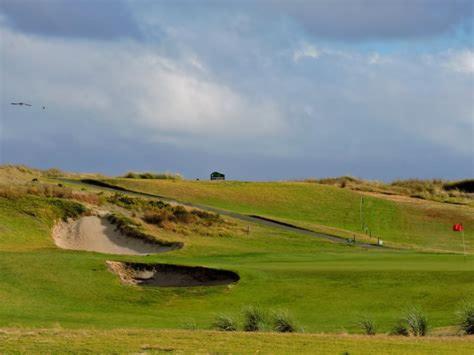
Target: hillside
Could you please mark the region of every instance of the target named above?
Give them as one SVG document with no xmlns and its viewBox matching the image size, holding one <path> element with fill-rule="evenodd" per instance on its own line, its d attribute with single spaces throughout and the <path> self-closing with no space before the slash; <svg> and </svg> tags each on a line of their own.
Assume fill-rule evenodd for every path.
<svg viewBox="0 0 474 355">
<path fill-rule="evenodd" d="M 338 187 L 304 182 L 239 182 L 231 181 L 219 182 L 122 179 L 108 180 L 108 182 L 133 190 L 147 192 L 169 197 L 185 202 L 199 203 L 245 214 L 256 214 L 288 222 L 318 231 L 325 231 L 349 238 L 367 239 L 370 234 L 374 243 L 378 237 L 385 241 L 387 245 L 435 251 L 463 252 L 463 248 L 460 235 L 450 231 L 453 223 L 462 223 L 465 227 L 465 240 L 466 250 L 471 253 L 474 251 L 474 207 L 410 198 L 379 195 L 375 196 L 371 193 L 363 193 Z M 363 198 L 362 213 L 362 220 L 369 232 L 365 234 L 361 226 L 361 198 Z"/>
<path fill-rule="evenodd" d="M 39 182 L 20 183 L 0 193 L 0 339 L 5 341 L 7 353 L 20 331 L 15 328 L 62 328 L 65 339 L 70 337 L 78 349 L 103 349 L 100 342 L 88 343 L 91 336 L 96 336 L 123 351 L 155 343 L 146 341 L 147 334 L 156 334 L 166 344 L 175 343 L 175 350 L 188 349 L 195 341 L 195 331 L 186 336 L 186 329 L 210 330 L 217 315 L 226 314 L 242 324 L 242 310 L 249 306 L 259 306 L 271 315 L 274 311 L 287 310 L 306 333 L 361 333 L 359 322 L 362 317 L 370 317 L 377 325 L 377 333 L 388 333 L 397 321 L 413 306 L 428 314 L 431 334 L 456 334 L 456 312 L 465 300 L 474 298 L 474 257 L 456 254 L 420 252 L 412 249 L 398 250 L 384 248 L 368 249 L 346 244 L 337 244 L 292 231 L 246 222 L 226 216 L 217 224 L 199 224 L 196 218 L 187 223 L 170 220 L 157 226 L 143 221 L 146 206 L 156 206 L 155 211 L 184 213 L 182 209 L 153 199 L 105 191 L 85 185 L 70 184 L 39 176 Z M 126 186 L 246 213 L 266 215 L 315 228 L 321 223 L 329 223 L 328 230 L 357 229 L 357 216 L 338 209 L 356 204 L 360 197 L 356 193 L 332 187 L 300 183 L 225 183 L 117 180 L 108 180 Z M 116 255 L 58 248 L 53 240 L 52 231 L 58 220 L 90 215 L 95 210 L 122 214 L 139 225 L 142 231 L 156 240 L 183 244 L 182 248 L 151 255 Z M 239 282 L 218 286 L 176 287 L 150 287 L 122 284 L 117 276 L 109 271 L 106 262 L 111 260 L 132 263 L 185 265 L 233 271 L 239 275 Z M 370 338 L 356 337 L 295 335 L 294 346 L 309 353 L 308 342 L 329 352 L 347 350 L 354 353 L 394 346 L 410 348 L 415 342 L 385 336 Z M 383 210 L 390 227 L 401 225 L 397 219 L 402 208 L 392 201 L 367 196 L 367 204 Z M 263 333 L 248 345 L 257 349 L 268 349 L 268 342 L 281 342 L 276 352 L 291 353 L 290 344 L 273 338 L 277 334 Z M 64 342 L 47 331 L 33 331 L 38 340 L 54 349 L 63 349 Z M 121 334 L 117 329 L 128 329 L 138 334 L 119 346 L 113 339 Z M 439 338 L 426 338 L 416 349 L 429 353 Z M 468 351 L 474 344 L 454 337 L 457 346 Z M 235 333 L 221 337 L 232 337 L 231 343 L 246 338 L 247 334 Z M 467 207 L 449 205 L 447 211 L 458 213 Z M 178 329 L 182 330 L 151 333 L 157 329 Z M 426 224 L 433 232 L 441 224 Z M 33 349 L 25 341 L 22 349 Z M 209 344 L 205 347 L 211 352 L 213 345 Z"/>
</svg>

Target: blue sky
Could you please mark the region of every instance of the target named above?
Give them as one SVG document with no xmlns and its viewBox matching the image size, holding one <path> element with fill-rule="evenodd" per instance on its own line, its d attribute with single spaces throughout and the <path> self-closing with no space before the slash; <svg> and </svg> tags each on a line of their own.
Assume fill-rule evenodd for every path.
<svg viewBox="0 0 474 355">
<path fill-rule="evenodd" d="M 189 178 L 205 177 L 213 170 L 224 171 L 230 178 L 264 180 L 333 176 L 347 174 L 374 179 L 390 180 L 411 177 L 461 178 L 474 176 L 474 0 L 407 0 L 223 1 L 0 0 L 1 107 L 0 163 L 20 163 L 42 168 L 57 167 L 68 170 L 118 174 L 129 170 L 148 171 L 177 171 Z M 32 102 L 32 107 L 11 106 L 14 101 Z"/>
</svg>

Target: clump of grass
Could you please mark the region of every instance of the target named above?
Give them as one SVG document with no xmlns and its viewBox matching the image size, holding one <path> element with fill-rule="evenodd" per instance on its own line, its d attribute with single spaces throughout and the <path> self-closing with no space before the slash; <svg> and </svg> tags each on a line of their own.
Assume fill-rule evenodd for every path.
<svg viewBox="0 0 474 355">
<path fill-rule="evenodd" d="M 49 204 L 56 208 L 62 219 L 66 221 L 69 218 L 77 218 L 87 212 L 87 208 L 81 204 L 76 202 L 65 200 L 55 198 L 51 198 L 47 200 Z"/>
<path fill-rule="evenodd" d="M 154 179 L 175 180 L 179 180 L 183 179 L 182 175 L 178 173 L 165 172 L 163 173 L 141 172 L 128 172 L 123 176 L 124 178 L 135 179 Z"/>
<path fill-rule="evenodd" d="M 243 330 L 249 332 L 253 332 L 260 331 L 264 329 L 266 324 L 266 315 L 264 311 L 260 307 L 256 306 L 247 306 L 243 311 L 244 320 L 243 323 Z"/>
<path fill-rule="evenodd" d="M 27 185 L 0 186 L 0 197 L 11 199 L 16 199 L 30 195 L 50 198 L 73 199 L 79 201 L 98 205 L 101 201 L 99 196 L 97 194 L 80 191 L 75 191 L 72 189 L 61 184 L 58 185 L 34 183 Z"/>
<path fill-rule="evenodd" d="M 111 223 L 115 225 L 117 230 L 123 234 L 130 237 L 143 240 L 150 243 L 157 244 L 163 246 L 175 248 L 180 248 L 183 244 L 180 242 L 170 242 L 159 240 L 147 233 L 143 231 L 139 223 L 129 218 L 118 213 L 111 213 L 106 216 L 107 220 Z"/>
<path fill-rule="evenodd" d="M 272 326 L 273 324 L 273 330 L 277 332 L 289 333 L 290 332 L 296 332 L 296 326 L 294 321 L 287 311 L 278 311 L 273 313 Z"/>
<path fill-rule="evenodd" d="M 148 223 L 157 225 L 164 228 L 168 223 L 191 224 L 202 224 L 206 226 L 210 226 L 214 224 L 224 222 L 218 214 L 197 210 L 193 209 L 189 210 L 182 206 L 171 206 L 166 204 L 161 207 L 156 207 L 146 210 L 143 217 L 143 220 Z"/>
<path fill-rule="evenodd" d="M 458 324 L 461 331 L 465 334 L 470 335 L 474 335 L 474 304 L 472 303 L 465 303 L 462 307 L 457 313 L 458 317 Z"/>
<path fill-rule="evenodd" d="M 234 319 L 230 316 L 221 314 L 221 315 L 216 316 L 216 319 L 214 320 L 213 327 L 214 328 L 221 331 L 236 331 L 237 329 L 237 325 Z"/>
<path fill-rule="evenodd" d="M 376 327 L 375 323 L 371 318 L 367 317 L 362 317 L 358 322 L 359 327 L 361 328 L 364 334 L 369 335 L 375 335 L 376 333 Z"/>
<path fill-rule="evenodd" d="M 390 335 L 407 336 L 409 335 L 409 331 L 407 327 L 407 326 L 403 320 L 399 320 L 393 327 L 390 332 Z"/>
<path fill-rule="evenodd" d="M 427 318 L 422 311 L 416 308 L 412 308 L 407 314 L 405 319 L 412 335 L 417 336 L 426 336 L 428 329 L 428 322 Z"/>
</svg>

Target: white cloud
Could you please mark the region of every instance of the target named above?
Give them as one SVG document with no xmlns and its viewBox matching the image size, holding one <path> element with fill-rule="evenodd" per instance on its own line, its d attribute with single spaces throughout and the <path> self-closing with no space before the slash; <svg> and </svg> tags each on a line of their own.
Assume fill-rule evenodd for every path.
<svg viewBox="0 0 474 355">
<path fill-rule="evenodd" d="M 294 51 L 293 55 L 293 59 L 296 63 L 300 61 L 301 59 L 306 58 L 318 59 L 320 57 L 321 53 L 316 47 L 308 43 L 304 42 L 299 46 L 301 47 Z"/>
<path fill-rule="evenodd" d="M 466 49 L 465 50 L 454 52 L 450 52 L 446 64 L 447 67 L 454 71 L 464 73 L 474 73 L 474 50 Z"/>
<path fill-rule="evenodd" d="M 111 129 L 120 131 L 122 135 L 139 133 L 144 140 L 161 141 L 172 141 L 177 144 L 196 145 L 210 144 L 213 139 L 240 141 L 278 135 L 285 130 L 285 121 L 278 105 L 270 98 L 257 99 L 236 90 L 215 78 L 195 54 L 173 60 L 158 53 L 154 48 L 128 41 L 104 43 L 55 40 L 27 36 L 3 30 L 1 33 L 4 41 L 3 48 L 5 75 L 5 97 L 16 98 L 26 97 L 49 107 L 49 114 L 68 113 L 61 120 L 69 120 L 74 127 L 73 121 L 87 119 L 91 124 L 109 122 Z M 214 137 L 209 140 L 196 139 L 204 136 Z"/>
</svg>

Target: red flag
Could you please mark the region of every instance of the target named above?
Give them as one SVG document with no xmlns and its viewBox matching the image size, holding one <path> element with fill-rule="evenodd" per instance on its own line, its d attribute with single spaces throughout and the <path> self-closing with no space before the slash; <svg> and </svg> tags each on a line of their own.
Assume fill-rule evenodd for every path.
<svg viewBox="0 0 474 355">
<path fill-rule="evenodd" d="M 458 232 L 460 232 L 464 230 L 463 225 L 458 223 L 459 224 L 454 224 L 453 227 L 453 231 Z"/>
</svg>

